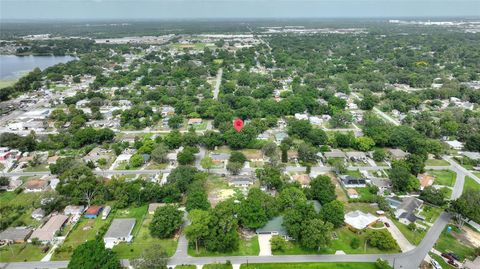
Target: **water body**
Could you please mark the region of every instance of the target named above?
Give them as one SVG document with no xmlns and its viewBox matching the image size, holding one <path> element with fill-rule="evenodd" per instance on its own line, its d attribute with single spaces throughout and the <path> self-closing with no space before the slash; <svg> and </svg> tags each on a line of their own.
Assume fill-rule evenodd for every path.
<svg viewBox="0 0 480 269">
<path fill-rule="evenodd" d="M 37 67 L 43 70 L 44 69 L 59 63 L 64 63 L 76 59 L 75 57 L 69 56 L 26 56 L 4 55 L 0 55 L 0 80 L 12 80 L 17 79 L 26 73 L 30 72 Z"/>
</svg>

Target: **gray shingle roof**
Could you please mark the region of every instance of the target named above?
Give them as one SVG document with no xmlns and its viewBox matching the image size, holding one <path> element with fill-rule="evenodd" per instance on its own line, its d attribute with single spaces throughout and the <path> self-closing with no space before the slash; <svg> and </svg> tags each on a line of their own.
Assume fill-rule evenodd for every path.
<svg viewBox="0 0 480 269">
<path fill-rule="evenodd" d="M 104 237 L 105 238 L 119 238 L 128 237 L 131 233 L 132 230 L 135 225 L 136 219 L 132 218 L 127 218 L 129 219 L 114 219 Z"/>
</svg>

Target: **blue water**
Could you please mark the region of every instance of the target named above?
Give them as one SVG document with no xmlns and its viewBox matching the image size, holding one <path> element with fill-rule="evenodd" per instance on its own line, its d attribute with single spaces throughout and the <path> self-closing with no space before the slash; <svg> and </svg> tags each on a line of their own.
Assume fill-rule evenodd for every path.
<svg viewBox="0 0 480 269">
<path fill-rule="evenodd" d="M 19 78 L 20 76 L 31 71 L 37 67 L 43 70 L 44 69 L 59 63 L 64 63 L 76 59 L 75 57 L 69 56 L 26 56 L 4 55 L 0 55 L 0 80 L 10 80 Z"/>
</svg>

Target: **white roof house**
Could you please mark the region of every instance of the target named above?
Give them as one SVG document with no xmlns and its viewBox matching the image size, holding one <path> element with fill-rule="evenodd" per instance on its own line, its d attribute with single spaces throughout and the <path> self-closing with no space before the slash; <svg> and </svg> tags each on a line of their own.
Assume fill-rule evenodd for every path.
<svg viewBox="0 0 480 269">
<path fill-rule="evenodd" d="M 129 218 L 125 219 L 114 219 L 111 224 L 103 239 L 104 239 L 105 247 L 107 248 L 111 248 L 121 242 L 129 242 L 134 238 L 131 234 L 136 222 L 135 218 Z"/>
<path fill-rule="evenodd" d="M 379 219 L 375 216 L 369 213 L 365 213 L 361 211 L 357 210 L 356 211 L 352 211 L 346 214 L 345 215 L 345 223 L 350 226 L 358 230 L 362 230 L 364 229 L 378 220 Z"/>
</svg>

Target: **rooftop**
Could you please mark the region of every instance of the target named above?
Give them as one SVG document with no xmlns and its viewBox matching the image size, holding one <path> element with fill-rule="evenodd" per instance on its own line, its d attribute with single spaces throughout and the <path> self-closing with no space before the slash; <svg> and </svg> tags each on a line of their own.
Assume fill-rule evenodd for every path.
<svg viewBox="0 0 480 269">
<path fill-rule="evenodd" d="M 131 232 L 133 229 L 135 225 L 136 221 L 134 218 L 128 218 L 126 219 L 114 219 L 104 237 L 105 238 L 122 238 L 130 236 Z"/>
<path fill-rule="evenodd" d="M 345 214 L 345 223 L 358 230 L 361 230 L 365 228 L 379 219 L 373 215 L 369 213 L 365 213 L 361 211 L 357 210 L 358 211 L 352 211 Z"/>
</svg>

